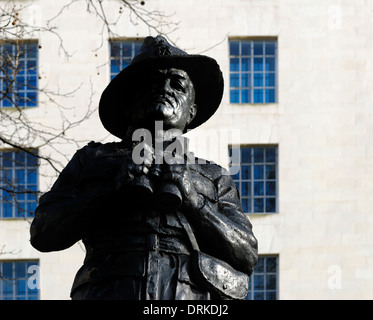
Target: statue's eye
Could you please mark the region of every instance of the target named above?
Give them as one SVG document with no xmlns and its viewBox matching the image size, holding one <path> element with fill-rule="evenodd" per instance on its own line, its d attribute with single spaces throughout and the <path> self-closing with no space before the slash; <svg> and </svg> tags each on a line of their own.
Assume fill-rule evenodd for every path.
<svg viewBox="0 0 373 320">
<path fill-rule="evenodd" d="M 184 92 L 186 91 L 184 83 L 179 79 L 175 79 L 171 81 L 171 86 L 175 89 L 179 91 Z"/>
</svg>

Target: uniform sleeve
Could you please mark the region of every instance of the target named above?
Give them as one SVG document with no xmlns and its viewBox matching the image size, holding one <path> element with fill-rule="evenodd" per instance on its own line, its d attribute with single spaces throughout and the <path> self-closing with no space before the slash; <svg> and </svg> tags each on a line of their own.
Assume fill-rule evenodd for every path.
<svg viewBox="0 0 373 320">
<path fill-rule="evenodd" d="M 201 250 L 225 261 L 237 269 L 248 274 L 251 274 L 258 258 L 257 253 L 257 241 L 252 231 L 252 226 L 248 218 L 242 211 L 241 205 L 237 189 L 231 177 L 227 174 L 223 174 L 214 182 L 218 192 L 218 198 L 217 203 L 213 203 L 209 200 L 205 199 L 205 204 L 199 211 L 192 214 L 193 225 L 201 248 Z"/>
<path fill-rule="evenodd" d="M 83 237 L 89 218 L 102 197 L 110 192 L 113 186 L 109 185 L 100 185 L 96 187 L 91 183 L 89 188 L 85 188 L 84 180 L 88 180 L 87 173 L 87 149 L 83 148 L 77 152 L 68 164 L 63 170 L 49 192 L 45 193 L 40 199 L 30 231 L 31 236 L 30 241 L 33 247 L 43 252 L 62 250 L 69 247 L 78 241 Z"/>
</svg>

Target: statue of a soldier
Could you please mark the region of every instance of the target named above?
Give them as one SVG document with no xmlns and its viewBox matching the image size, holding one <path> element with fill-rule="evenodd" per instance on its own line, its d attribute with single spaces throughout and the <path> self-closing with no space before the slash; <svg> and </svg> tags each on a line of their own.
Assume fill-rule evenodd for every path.
<svg viewBox="0 0 373 320">
<path fill-rule="evenodd" d="M 178 152 L 186 146 L 180 142 L 182 148 L 166 149 L 179 140 L 181 134 L 202 124 L 212 116 L 219 106 L 223 92 L 223 78 L 219 67 L 214 59 L 199 55 L 191 55 L 171 45 L 161 36 L 146 38 L 139 52 L 128 67 L 121 71 L 111 82 L 102 94 L 99 107 L 100 119 L 107 130 L 122 140 L 105 144 L 92 142 L 78 151 L 62 172 L 50 191 L 41 196 L 31 228 L 31 244 L 38 250 L 46 252 L 66 249 L 81 239 L 86 247 L 86 256 L 83 265 L 76 275 L 71 292 L 72 299 L 103 299 L 166 300 L 243 299 L 247 292 L 247 281 L 257 261 L 257 242 L 252 232 L 251 223 L 242 211 L 237 188 L 226 170 L 215 164 L 191 157 L 189 152 Z M 140 139 L 133 139 L 139 131 L 149 133 Z M 141 152 L 135 157 L 133 152 L 141 146 Z M 161 161 L 167 153 L 170 161 Z"/>
</svg>

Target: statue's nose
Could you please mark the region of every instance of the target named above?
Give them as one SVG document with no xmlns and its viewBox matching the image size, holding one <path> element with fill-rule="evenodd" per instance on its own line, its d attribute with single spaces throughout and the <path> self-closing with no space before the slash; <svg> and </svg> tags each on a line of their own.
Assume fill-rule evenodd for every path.
<svg viewBox="0 0 373 320">
<path fill-rule="evenodd" d="M 172 89 L 170 83 L 170 79 L 165 79 L 162 84 L 160 90 L 161 88 L 162 93 L 167 93 L 171 92 Z"/>
</svg>

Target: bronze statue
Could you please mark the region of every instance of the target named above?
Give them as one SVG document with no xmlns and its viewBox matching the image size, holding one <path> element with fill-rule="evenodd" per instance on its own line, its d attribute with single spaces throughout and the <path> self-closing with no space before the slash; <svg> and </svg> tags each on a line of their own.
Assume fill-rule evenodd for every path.
<svg viewBox="0 0 373 320">
<path fill-rule="evenodd" d="M 86 256 L 83 265 L 76 275 L 71 292 L 72 299 L 180 300 L 244 299 L 248 288 L 248 279 L 257 261 L 257 244 L 250 221 L 242 211 L 237 188 L 226 170 L 216 164 L 196 158 L 187 149 L 187 145 L 180 135 L 188 129 L 195 128 L 209 119 L 219 107 L 223 92 L 223 76 L 215 59 L 200 55 L 191 55 L 169 44 L 163 36 L 146 37 L 142 47 L 129 66 L 120 72 L 102 93 L 99 109 L 100 119 L 107 130 L 122 140 L 104 144 L 92 142 L 78 151 L 64 169 L 50 191 L 41 196 L 31 227 L 31 244 L 38 250 L 46 252 L 66 249 L 81 239 L 86 247 Z"/>
</svg>

